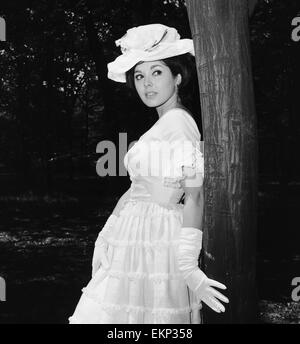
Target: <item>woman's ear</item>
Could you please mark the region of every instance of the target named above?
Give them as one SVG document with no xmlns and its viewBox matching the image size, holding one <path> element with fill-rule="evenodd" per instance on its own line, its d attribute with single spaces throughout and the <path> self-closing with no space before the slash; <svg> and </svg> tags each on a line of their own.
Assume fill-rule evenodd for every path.
<svg viewBox="0 0 300 344">
<path fill-rule="evenodd" d="M 178 86 L 180 85 L 182 81 L 182 77 L 181 74 L 179 74 L 175 77 L 177 78 L 176 83 L 177 87 Z"/>
</svg>

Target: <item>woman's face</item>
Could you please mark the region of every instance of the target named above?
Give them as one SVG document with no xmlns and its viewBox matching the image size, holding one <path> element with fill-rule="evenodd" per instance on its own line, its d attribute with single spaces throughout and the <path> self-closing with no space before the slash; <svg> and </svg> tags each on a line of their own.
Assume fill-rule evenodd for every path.
<svg viewBox="0 0 300 344">
<path fill-rule="evenodd" d="M 169 67 L 162 61 L 153 61 L 149 62 L 142 62 L 136 65 L 134 72 L 134 81 L 136 89 L 140 97 L 144 104 L 150 107 L 159 107 L 177 97 L 176 90 L 176 84 L 181 81 L 181 75 L 174 77 Z"/>
</svg>

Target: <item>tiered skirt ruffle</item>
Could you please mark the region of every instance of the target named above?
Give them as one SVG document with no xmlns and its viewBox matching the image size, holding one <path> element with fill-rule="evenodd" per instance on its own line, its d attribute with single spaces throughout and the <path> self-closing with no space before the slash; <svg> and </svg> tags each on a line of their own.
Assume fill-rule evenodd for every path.
<svg viewBox="0 0 300 344">
<path fill-rule="evenodd" d="M 187 286 L 178 268 L 176 254 L 180 230 L 183 218 L 183 206 L 179 204 L 173 205 L 161 205 L 157 203 L 145 201 L 127 201 L 119 216 L 117 221 L 105 237 L 109 244 L 108 255 L 110 265 L 108 269 L 100 268 L 85 288 L 74 313 L 69 319 L 70 324 L 82 324 L 86 323 L 99 324 L 179 324 L 200 323 L 200 313 L 201 305 Z"/>
</svg>

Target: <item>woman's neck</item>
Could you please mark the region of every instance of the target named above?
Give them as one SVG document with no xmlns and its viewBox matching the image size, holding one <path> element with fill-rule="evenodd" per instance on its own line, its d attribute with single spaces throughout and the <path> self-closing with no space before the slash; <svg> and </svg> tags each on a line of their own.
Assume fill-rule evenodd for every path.
<svg viewBox="0 0 300 344">
<path fill-rule="evenodd" d="M 171 97 L 167 102 L 156 108 L 159 118 L 160 118 L 167 112 L 172 109 L 177 108 L 181 108 L 185 109 L 185 108 L 182 104 L 179 98 L 177 97 Z"/>
</svg>

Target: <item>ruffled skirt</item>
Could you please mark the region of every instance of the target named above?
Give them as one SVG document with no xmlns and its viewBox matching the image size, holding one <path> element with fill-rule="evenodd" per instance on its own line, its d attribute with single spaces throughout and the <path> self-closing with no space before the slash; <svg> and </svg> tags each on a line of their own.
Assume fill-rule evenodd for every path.
<svg viewBox="0 0 300 344">
<path fill-rule="evenodd" d="M 82 294 L 74 313 L 69 319 L 70 324 L 189 324 L 201 323 L 200 311 L 201 303 L 197 301 L 195 295 L 187 286 L 178 268 L 176 254 L 180 230 L 183 218 L 183 205 L 177 204 L 164 206 L 157 203 L 145 201 L 128 201 L 120 213 L 117 221 L 105 237 L 109 244 L 108 255 L 110 266 L 107 270 L 101 267 L 90 281 L 86 287 L 82 289 Z"/>
</svg>

